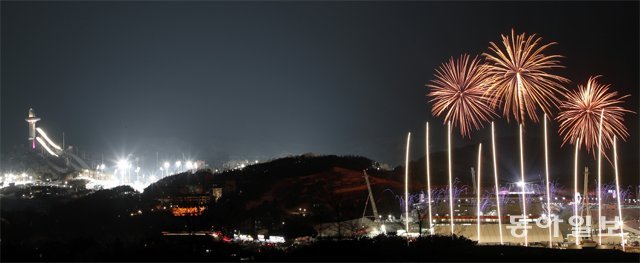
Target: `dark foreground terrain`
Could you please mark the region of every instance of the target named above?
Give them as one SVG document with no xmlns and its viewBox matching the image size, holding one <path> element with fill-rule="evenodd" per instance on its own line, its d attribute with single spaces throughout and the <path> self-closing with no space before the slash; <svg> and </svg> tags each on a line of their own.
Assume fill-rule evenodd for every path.
<svg viewBox="0 0 640 263">
<path fill-rule="evenodd" d="M 541 248 L 494 246 L 476 246 L 474 242 L 467 239 L 436 236 L 416 239 L 408 244 L 405 239 L 393 236 L 339 240 L 323 239 L 309 240 L 327 233 L 332 234 L 321 224 L 362 218 L 369 194 L 362 172 L 367 170 L 380 215 L 399 215 L 401 210 L 398 196 L 392 193 L 402 191 L 402 169 L 385 170 L 371 160 L 362 157 L 316 156 L 295 156 L 221 172 L 213 172 L 205 169 L 169 176 L 151 185 L 142 194 L 127 186 L 99 190 L 87 189 L 71 180 L 64 186 L 39 185 L 11 186 L 0 189 L 0 261 L 66 261 L 85 262 L 108 261 L 372 261 L 517 261 L 568 261 L 579 262 L 595 261 L 606 262 L 617 261 L 640 262 L 639 254 L 628 254 L 613 250 L 552 250 Z M 237 243 L 231 241 L 236 233 L 254 236 L 263 235 L 283 237 L 288 242 L 283 244 Z M 204 207 L 203 213 L 185 216 L 173 213 L 172 207 Z M 333 233 L 340 236 L 363 235 L 359 226 L 351 224 Z M 425 189 L 416 183 L 415 191 Z M 189 233 L 209 233 L 206 235 L 190 235 Z M 222 195 L 214 198 L 217 189 Z"/>
<path fill-rule="evenodd" d="M 489 262 L 502 261 L 525 262 L 533 261 L 546 262 L 570 261 L 575 262 L 638 262 L 640 255 L 613 250 L 566 250 L 501 246 L 476 246 L 474 242 L 464 238 L 453 238 L 445 236 L 424 237 L 411 241 L 408 245 L 404 238 L 390 237 L 363 238 L 355 240 L 320 240 L 307 244 L 291 244 L 276 246 L 258 245 L 254 243 L 238 243 L 215 241 L 209 237 L 185 236 L 177 238 L 167 238 L 149 239 L 139 245 L 124 247 L 121 242 L 102 246 L 87 240 L 79 240 L 71 244 L 51 243 L 39 248 L 28 248 L 12 245 L 2 247 L 2 261 L 170 261 L 326 261 L 357 261 L 361 262 L 382 261 L 478 261 Z"/>
</svg>

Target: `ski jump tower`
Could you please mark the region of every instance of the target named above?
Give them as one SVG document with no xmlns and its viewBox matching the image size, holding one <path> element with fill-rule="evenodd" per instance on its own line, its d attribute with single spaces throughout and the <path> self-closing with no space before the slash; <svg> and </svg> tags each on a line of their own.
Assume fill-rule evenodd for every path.
<svg viewBox="0 0 640 263">
<path fill-rule="evenodd" d="M 31 141 L 31 145 L 32 149 L 35 149 L 36 133 L 36 122 L 42 119 L 36 117 L 34 112 L 32 108 L 30 108 L 28 114 L 28 118 L 24 119 L 28 122 L 29 128 L 29 135 L 28 140 Z"/>
</svg>

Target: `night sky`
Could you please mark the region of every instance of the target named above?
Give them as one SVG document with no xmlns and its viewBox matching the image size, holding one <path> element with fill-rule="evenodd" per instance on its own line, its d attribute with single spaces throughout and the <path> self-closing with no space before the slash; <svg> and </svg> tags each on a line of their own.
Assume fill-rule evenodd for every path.
<svg viewBox="0 0 640 263">
<path fill-rule="evenodd" d="M 533 3 L 471 2 L 413 2 L 395 3 L 373 2 L 186 2 L 2 2 L 1 13 L 1 104 L 1 144 L 3 155 L 27 142 L 26 113 L 31 106 L 42 119 L 39 123 L 57 141 L 61 141 L 63 131 L 67 143 L 104 156 L 109 161 L 128 152 L 160 159 L 182 155 L 207 161 L 215 165 L 234 159 L 267 159 L 285 155 L 311 152 L 321 154 L 360 155 L 393 165 L 402 163 L 406 131 L 414 132 L 413 156 L 424 155 L 424 122 L 432 122 L 435 148 L 442 149 L 446 142 L 442 119 L 431 115 L 424 85 L 432 79 L 435 68 L 450 57 L 466 53 L 476 55 L 486 51 L 490 41 L 497 41 L 513 27 L 519 32 L 538 33 L 545 40 L 559 42 L 549 52 L 565 55 L 561 62 L 568 68 L 555 72 L 572 80 L 567 88 L 572 89 L 592 75 L 604 75 L 600 80 L 612 84 L 613 89 L 629 95 L 625 107 L 638 112 L 639 66 L 639 2 L 600 3 L 596 2 Z M 629 179 L 638 178 L 638 114 L 626 114 L 626 121 L 631 137 L 620 146 L 622 173 Z M 489 125 L 469 139 L 453 136 L 457 147 L 489 140 Z M 516 124 L 500 117 L 497 122 L 501 136 L 517 136 Z M 550 146 L 554 156 L 572 154 L 572 146 L 560 147 L 561 140 L 553 136 Z M 528 122 L 526 134 L 539 134 L 540 125 Z M 557 124 L 552 122 L 550 134 L 557 135 Z M 542 143 L 529 137 L 528 143 Z"/>
</svg>

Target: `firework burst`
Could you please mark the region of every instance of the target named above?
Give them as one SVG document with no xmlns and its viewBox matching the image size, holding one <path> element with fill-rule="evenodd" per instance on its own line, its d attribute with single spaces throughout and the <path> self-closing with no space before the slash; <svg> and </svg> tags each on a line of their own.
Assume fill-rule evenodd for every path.
<svg viewBox="0 0 640 263">
<path fill-rule="evenodd" d="M 556 118 L 559 122 L 559 133 L 563 138 L 563 145 L 568 142 L 571 143 L 577 142 L 579 148 L 585 147 L 588 152 L 593 152 L 595 157 L 595 150 L 598 146 L 598 131 L 600 118 L 600 114 L 604 109 L 602 128 L 603 148 L 610 148 L 612 144 L 614 135 L 624 140 L 629 136 L 629 134 L 624 124 L 624 113 L 634 113 L 622 107 L 623 101 L 628 95 L 618 97 L 618 92 L 609 90 L 610 85 L 598 83 L 597 79 L 601 76 L 590 77 L 585 86 L 578 84 L 578 90 L 572 90 L 565 95 L 566 99 L 560 104 L 560 113 Z"/>
<path fill-rule="evenodd" d="M 524 123 L 525 115 L 535 122 L 539 121 L 536 111 L 539 106 L 544 113 L 551 116 L 551 106 L 557 107 L 560 101 L 558 95 L 566 90 L 562 84 L 568 82 L 568 79 L 546 72 L 550 70 L 563 67 L 559 62 L 560 55 L 546 55 L 542 52 L 556 42 L 543 45 L 540 42 L 541 38 L 534 34 L 526 38 L 525 33 L 517 35 L 513 29 L 510 36 L 502 34 L 502 46 L 491 42 L 489 48 L 491 52 L 483 54 L 489 64 L 488 71 L 493 80 L 492 85 L 487 88 L 486 95 L 491 98 L 491 106 L 495 108 L 503 106 L 503 115 L 509 120 L 512 115 L 518 123 Z"/>
<path fill-rule="evenodd" d="M 449 61 L 442 64 L 436 71 L 435 79 L 430 82 L 432 83 L 425 85 L 431 89 L 427 96 L 431 98 L 430 103 L 433 103 L 432 112 L 436 117 L 446 112 L 444 119 L 445 123 L 450 121 L 454 127 L 459 127 L 462 136 L 470 136 L 472 127 L 477 130 L 484 126 L 482 122 L 489 121 L 494 113 L 490 106 L 488 97 L 484 96 L 485 89 L 491 84 L 486 65 L 482 64 L 477 57 L 470 59 L 469 55 L 465 54 L 455 60 L 452 56 Z"/>
</svg>

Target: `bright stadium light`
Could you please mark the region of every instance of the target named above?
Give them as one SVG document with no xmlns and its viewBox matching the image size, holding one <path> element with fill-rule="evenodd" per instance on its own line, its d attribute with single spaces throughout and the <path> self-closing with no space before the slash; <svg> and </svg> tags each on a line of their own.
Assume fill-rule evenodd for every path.
<svg viewBox="0 0 640 263">
<path fill-rule="evenodd" d="M 519 181 L 515 184 L 520 187 L 524 187 L 525 183 L 523 181 Z"/>
<path fill-rule="evenodd" d="M 168 169 L 170 167 L 170 163 L 168 162 L 164 162 L 164 164 L 163 164 L 165 169 Z"/>
<path fill-rule="evenodd" d="M 175 165 L 177 168 L 181 167 L 182 163 L 181 161 L 177 161 L 176 160 Z"/>
<path fill-rule="evenodd" d="M 128 180 L 129 174 L 130 163 L 129 162 L 127 159 L 119 159 L 116 164 L 121 173 L 120 182 L 122 184 L 123 184 Z"/>
<path fill-rule="evenodd" d="M 117 164 L 118 168 L 122 170 L 123 170 L 128 168 L 130 164 L 129 164 L 128 160 L 122 159 L 117 162 Z"/>
<path fill-rule="evenodd" d="M 193 162 L 191 161 L 187 161 L 185 165 L 187 169 L 193 169 Z"/>
</svg>

